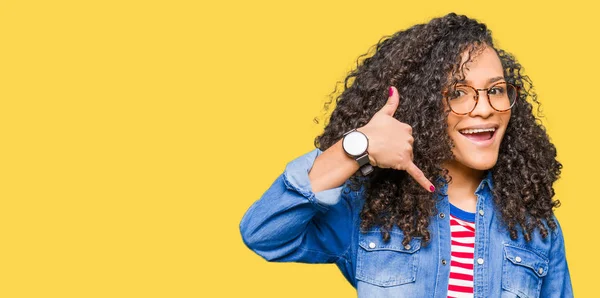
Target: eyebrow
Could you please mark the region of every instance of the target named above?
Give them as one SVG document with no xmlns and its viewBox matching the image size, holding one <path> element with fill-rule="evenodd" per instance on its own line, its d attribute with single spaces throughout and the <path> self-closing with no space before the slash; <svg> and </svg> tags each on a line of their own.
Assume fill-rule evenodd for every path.
<svg viewBox="0 0 600 298">
<path fill-rule="evenodd" d="M 488 79 L 487 84 L 488 84 L 494 83 L 501 80 L 505 80 L 506 79 L 502 76 L 499 76 L 495 77 Z M 461 84 L 471 83 L 470 81 L 466 80 L 461 80 L 456 83 Z"/>
</svg>

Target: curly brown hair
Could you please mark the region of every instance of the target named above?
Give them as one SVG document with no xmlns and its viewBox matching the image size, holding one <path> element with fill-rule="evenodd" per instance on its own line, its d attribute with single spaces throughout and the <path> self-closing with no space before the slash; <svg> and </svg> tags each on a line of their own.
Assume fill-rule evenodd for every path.
<svg viewBox="0 0 600 298">
<path fill-rule="evenodd" d="M 471 59 L 484 47 L 494 48 L 501 60 L 506 81 L 519 87 L 519 97 L 512 111 L 507 130 L 501 144 L 497 163 L 492 169 L 494 202 L 498 207 L 503 223 L 507 226 L 511 239 L 517 239 L 520 231 L 528 242 L 534 229 L 538 229 L 544 239 L 548 234 L 547 228 L 556 229 L 556 223 L 553 218 L 553 208 L 558 207 L 561 202 L 552 199 L 554 195 L 553 184 L 559 177 L 562 166 L 556 159 L 556 151 L 538 117 L 533 114 L 533 105 L 540 106 L 531 81 L 513 55 L 494 47 L 491 32 L 484 24 L 463 15 L 451 13 L 423 24 L 419 24 L 381 39 L 375 47 L 375 52 L 371 57 L 366 53 L 358 58 L 368 57 L 345 77 L 343 91 L 335 99 L 336 106 L 325 126 L 324 133 L 314 139 L 315 147 L 325 150 L 341 139 L 342 135 L 349 130 L 365 125 L 387 100 L 389 86 L 396 86 L 400 95 L 400 104 L 394 116 L 398 120 L 412 126 L 414 141 L 414 162 L 439 190 L 445 182 L 436 178 L 441 177 L 449 182 L 451 178 L 447 169 L 443 169 L 442 162 L 453 159 L 452 142 L 447 133 L 447 118 L 449 111 L 444 109 L 442 91 L 465 77 L 460 55 L 467 50 Z M 384 240 L 389 240 L 389 232 L 395 224 L 403 231 L 405 246 L 414 237 L 422 237 L 425 246 L 430 239 L 428 227 L 431 218 L 436 212 L 435 197 L 426 191 L 403 171 L 377 168 L 366 179 L 355 174 L 348 181 L 351 189 L 356 190 L 365 187 L 365 203 L 361 212 L 361 229 L 365 230 L 379 225 Z M 326 112 L 337 94 L 337 88 L 325 106 Z"/>
</svg>

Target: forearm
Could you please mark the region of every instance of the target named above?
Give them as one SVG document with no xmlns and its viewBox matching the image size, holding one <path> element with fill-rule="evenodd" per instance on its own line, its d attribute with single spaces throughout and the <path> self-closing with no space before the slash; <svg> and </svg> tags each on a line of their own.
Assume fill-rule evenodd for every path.
<svg viewBox="0 0 600 298">
<path fill-rule="evenodd" d="M 242 237 L 247 246 L 261 256 L 270 261 L 281 261 L 293 255 L 293 252 L 301 246 L 302 239 L 308 224 L 312 218 L 318 211 L 307 199 L 298 193 L 288 190 L 285 184 L 283 175 L 280 175 L 263 196 L 250 207 L 242 219 L 240 226 Z"/>
<path fill-rule="evenodd" d="M 295 261 L 317 263 L 334 262 L 341 252 L 345 251 L 349 240 L 344 236 L 343 240 L 331 242 L 331 239 L 339 238 L 339 232 L 350 228 L 351 216 L 347 211 L 349 207 L 345 201 L 341 200 L 342 187 L 334 188 L 315 193 L 311 189 L 308 173 L 310 168 L 321 151 L 317 149 L 296 159 L 288 164 L 283 174 L 279 176 L 259 200 L 250 207 L 242 219 L 240 229 L 244 243 L 255 252 L 270 261 Z M 330 208 L 337 208 L 335 212 L 331 213 Z M 318 221 L 313 221 L 313 217 L 320 217 Z"/>
<path fill-rule="evenodd" d="M 358 163 L 352 158 L 345 153 L 342 147 L 342 140 L 340 140 L 317 157 L 309 174 L 310 182 L 312 186 L 312 191 L 316 193 L 320 191 L 330 189 L 341 186 L 347 180 L 359 169 Z"/>
</svg>

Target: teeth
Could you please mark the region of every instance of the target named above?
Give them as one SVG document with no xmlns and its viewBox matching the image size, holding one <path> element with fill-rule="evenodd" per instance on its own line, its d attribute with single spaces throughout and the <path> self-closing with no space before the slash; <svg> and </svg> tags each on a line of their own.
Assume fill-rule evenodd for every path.
<svg viewBox="0 0 600 298">
<path fill-rule="evenodd" d="M 459 131 L 463 134 L 471 134 L 485 132 L 493 132 L 497 129 L 493 128 L 487 128 L 483 129 L 469 129 L 461 130 Z"/>
</svg>

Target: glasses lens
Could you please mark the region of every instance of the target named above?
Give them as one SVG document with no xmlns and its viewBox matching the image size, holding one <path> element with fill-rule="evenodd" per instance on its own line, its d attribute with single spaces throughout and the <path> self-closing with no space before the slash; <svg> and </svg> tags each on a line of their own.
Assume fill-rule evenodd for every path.
<svg viewBox="0 0 600 298">
<path fill-rule="evenodd" d="M 475 99 L 476 95 L 476 91 L 474 89 L 467 86 L 463 86 L 459 85 L 449 92 L 447 96 L 450 107 L 455 113 L 468 113 L 473 110 L 476 103 Z"/>
<path fill-rule="evenodd" d="M 488 94 L 491 103 L 493 107 L 497 110 L 503 111 L 508 110 L 512 107 L 516 100 L 518 96 L 516 87 L 510 84 L 504 83 L 500 83 L 488 89 Z"/>
</svg>

